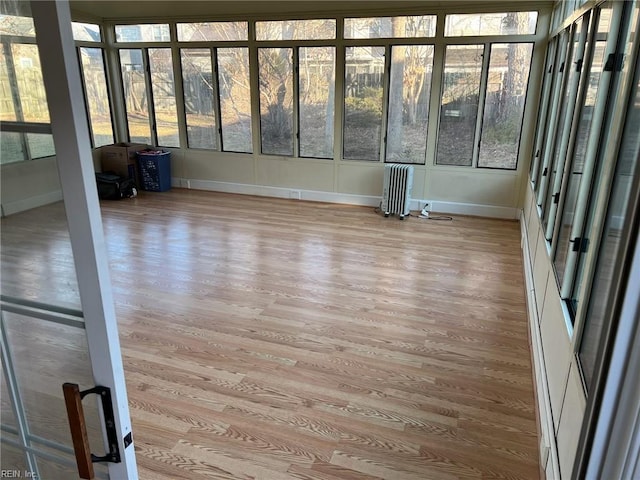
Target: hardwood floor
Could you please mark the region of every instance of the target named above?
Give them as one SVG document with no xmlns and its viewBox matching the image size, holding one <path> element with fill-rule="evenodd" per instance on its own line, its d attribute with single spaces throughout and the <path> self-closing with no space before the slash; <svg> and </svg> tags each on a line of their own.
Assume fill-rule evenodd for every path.
<svg viewBox="0 0 640 480">
<path fill-rule="evenodd" d="M 258 478 L 263 479 L 539 479 L 536 424 L 520 248 L 520 231 L 517 222 L 461 217 L 448 221 L 384 218 L 370 208 L 262 198 L 175 189 L 164 193 L 144 193 L 132 200 L 102 203 L 104 227 L 110 261 L 140 477 L 146 479 Z M 47 207 L 38 214 L 50 217 Z"/>
</svg>

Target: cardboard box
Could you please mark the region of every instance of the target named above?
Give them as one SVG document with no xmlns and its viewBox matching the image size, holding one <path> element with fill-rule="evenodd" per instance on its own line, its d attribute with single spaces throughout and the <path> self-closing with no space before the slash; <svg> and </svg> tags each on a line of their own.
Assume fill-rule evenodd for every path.
<svg viewBox="0 0 640 480">
<path fill-rule="evenodd" d="M 149 148 L 147 144 L 125 143 L 119 143 L 101 147 L 101 166 L 102 172 L 113 172 L 126 178 L 133 178 L 137 185 L 139 179 L 136 152 Z"/>
</svg>

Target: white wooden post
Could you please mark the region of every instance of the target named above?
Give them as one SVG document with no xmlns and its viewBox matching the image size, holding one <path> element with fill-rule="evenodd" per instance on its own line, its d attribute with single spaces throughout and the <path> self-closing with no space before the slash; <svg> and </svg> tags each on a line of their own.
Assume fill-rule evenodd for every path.
<svg viewBox="0 0 640 480">
<path fill-rule="evenodd" d="M 97 195 L 88 126 L 78 62 L 73 39 L 68 1 L 32 1 L 31 5 L 53 133 L 58 169 L 62 187 L 83 312 L 95 384 L 111 388 L 121 463 L 108 463 L 111 479 L 134 479 L 138 477 L 133 444 L 125 448 L 123 439 L 131 432 L 131 427 L 120 347 L 99 203 Z"/>
</svg>

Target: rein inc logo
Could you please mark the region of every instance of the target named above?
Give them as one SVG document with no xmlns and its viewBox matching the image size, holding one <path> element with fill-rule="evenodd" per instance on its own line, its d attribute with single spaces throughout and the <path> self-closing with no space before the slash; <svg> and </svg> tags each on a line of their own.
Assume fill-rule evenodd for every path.
<svg viewBox="0 0 640 480">
<path fill-rule="evenodd" d="M 28 470 L 21 470 L 13 469 L 15 470 L 6 469 L 2 469 L 0 472 L 0 478 L 19 478 L 38 479 L 37 475 L 33 472 Z"/>
</svg>

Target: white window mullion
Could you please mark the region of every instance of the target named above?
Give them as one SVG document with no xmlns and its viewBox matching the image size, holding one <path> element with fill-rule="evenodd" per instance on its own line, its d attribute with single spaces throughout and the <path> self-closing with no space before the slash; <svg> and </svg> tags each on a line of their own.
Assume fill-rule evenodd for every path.
<svg viewBox="0 0 640 480">
<path fill-rule="evenodd" d="M 474 137 L 472 160 L 472 166 L 477 168 L 478 161 L 481 138 L 483 114 L 487 91 L 488 77 L 489 64 L 491 52 L 490 43 L 485 43 L 483 51 L 483 58 L 480 82 L 479 94 Z"/>
</svg>

